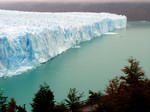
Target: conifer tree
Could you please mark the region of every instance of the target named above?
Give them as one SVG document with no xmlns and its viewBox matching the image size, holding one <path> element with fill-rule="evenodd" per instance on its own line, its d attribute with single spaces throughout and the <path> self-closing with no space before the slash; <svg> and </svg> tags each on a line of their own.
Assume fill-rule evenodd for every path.
<svg viewBox="0 0 150 112">
<path fill-rule="evenodd" d="M 45 82 L 43 85 L 40 85 L 40 88 L 38 92 L 36 93 L 34 99 L 33 97 L 33 102 L 31 104 L 32 108 L 32 112 L 54 112 L 54 97 L 53 93 L 50 88 Z"/>
<path fill-rule="evenodd" d="M 76 88 L 71 89 L 71 87 L 68 95 L 67 94 L 67 99 L 65 99 L 65 100 L 67 104 L 67 105 L 71 111 L 72 112 L 78 112 L 79 109 L 81 105 L 81 102 L 80 101 L 83 96 L 83 92 L 82 94 L 78 94 L 78 90 L 77 92 Z"/>
<path fill-rule="evenodd" d="M 6 106 L 7 104 L 6 103 L 7 97 L 3 96 L 3 92 L 1 88 L 0 91 L 0 112 L 5 112 L 6 110 Z"/>
<path fill-rule="evenodd" d="M 137 59 L 130 58 L 128 59 L 129 65 L 124 67 L 122 70 L 125 74 L 125 76 L 122 76 L 119 78 L 125 82 L 125 84 L 132 85 L 134 85 L 139 83 L 139 81 L 141 81 L 145 79 L 145 75 L 143 69 L 142 71 L 142 67 L 139 66 L 139 61 L 135 60 Z"/>
</svg>

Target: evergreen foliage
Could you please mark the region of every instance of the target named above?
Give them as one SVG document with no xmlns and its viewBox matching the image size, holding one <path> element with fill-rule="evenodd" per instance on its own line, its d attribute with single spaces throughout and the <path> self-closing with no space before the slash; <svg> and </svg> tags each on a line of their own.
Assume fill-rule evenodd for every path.
<svg viewBox="0 0 150 112">
<path fill-rule="evenodd" d="M 98 92 L 89 91 L 89 96 L 86 102 L 87 103 L 83 105 L 81 102 L 81 98 L 83 97 L 83 93 L 81 94 L 75 89 L 77 88 L 70 89 L 70 90 L 67 96 L 67 99 L 65 99 L 65 102 L 57 104 L 56 106 L 54 103 L 54 97 L 53 93 L 48 85 L 45 82 L 42 86 L 41 84 L 39 90 L 35 95 L 31 104 L 32 108 L 32 112 L 83 112 L 84 109 L 92 109 L 91 112 L 150 112 L 150 80 L 146 77 L 144 72 L 140 66 L 139 67 L 139 63 L 136 59 L 130 58 L 129 60 L 128 58 L 129 65 L 125 66 L 122 70 L 125 75 L 124 75 L 120 77 L 115 77 L 114 79 L 110 80 L 108 86 L 106 87 L 105 94 L 102 94 L 102 93 L 98 91 Z M 25 105 L 21 106 L 17 106 L 16 103 L 15 99 L 13 97 L 7 104 L 7 97 L 3 96 L 3 92 L 1 90 L 0 92 L 0 112 L 26 112 Z"/>
<path fill-rule="evenodd" d="M 40 88 L 38 92 L 36 93 L 34 98 L 33 99 L 33 103 L 31 103 L 32 108 L 32 112 L 54 112 L 54 96 L 52 91 L 51 91 L 49 86 L 45 83 L 42 85 L 40 85 Z"/>
<path fill-rule="evenodd" d="M 62 103 L 57 103 L 59 104 L 55 105 L 55 110 L 54 108 L 55 111 L 53 112 L 69 112 L 69 111 L 64 102 L 60 102 Z"/>
<path fill-rule="evenodd" d="M 6 110 L 6 106 L 7 104 L 6 103 L 7 97 L 3 96 L 3 92 L 1 88 L 0 91 L 0 112 L 5 112 Z"/>
<path fill-rule="evenodd" d="M 27 112 L 25 108 L 25 104 L 22 106 L 18 105 L 20 106 L 16 106 L 16 110 L 18 111 L 15 112 Z"/>
<path fill-rule="evenodd" d="M 99 103 L 103 95 L 100 91 L 96 92 L 94 92 L 90 90 L 89 91 L 89 96 L 86 103 L 88 105 L 93 105 Z"/>
<path fill-rule="evenodd" d="M 143 69 L 142 71 L 142 67 L 139 66 L 139 61 L 135 60 L 137 59 L 130 58 L 129 60 L 128 58 L 129 65 L 124 67 L 122 70 L 125 74 L 125 76 L 121 76 L 120 78 L 122 81 L 123 82 L 127 85 L 137 85 L 138 82 L 139 84 L 139 82 L 144 80 L 145 79 L 145 75 Z"/>
<path fill-rule="evenodd" d="M 71 111 L 72 112 L 78 112 L 81 105 L 81 98 L 83 97 L 83 93 L 79 94 L 78 95 L 78 90 L 77 92 L 76 88 L 71 89 L 71 87 L 68 95 L 67 94 L 67 99 L 65 99 L 65 100 L 67 104 L 67 105 Z"/>
<path fill-rule="evenodd" d="M 135 59 L 132 58 L 128 59 L 129 65 L 124 67 L 122 70 L 125 74 L 125 75 L 120 77 L 116 77 L 109 82 L 109 84 L 106 89 L 106 95 L 105 93 L 103 102 L 101 102 L 101 106 L 99 103 L 99 106 L 97 110 L 97 112 L 105 112 L 103 111 L 108 112 L 150 112 L 150 80 L 146 78 L 146 77 L 142 69 L 143 68 L 139 66 L 139 62 Z"/>
</svg>

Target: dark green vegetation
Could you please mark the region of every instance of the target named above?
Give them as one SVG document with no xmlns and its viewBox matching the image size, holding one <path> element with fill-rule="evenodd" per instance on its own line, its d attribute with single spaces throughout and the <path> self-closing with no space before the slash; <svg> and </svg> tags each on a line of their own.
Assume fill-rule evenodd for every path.
<svg viewBox="0 0 150 112">
<path fill-rule="evenodd" d="M 45 83 L 42 85 L 40 85 L 40 88 L 38 92 L 36 93 L 34 98 L 33 99 L 33 103 L 31 103 L 32 108 L 32 112 L 53 112 L 54 110 L 54 97 L 53 93 L 50 89 L 48 85 Z"/>
<path fill-rule="evenodd" d="M 140 66 L 139 67 L 139 63 L 136 59 L 130 58 L 129 60 L 128 58 L 129 65 L 124 67 L 122 70 L 125 75 L 124 75 L 120 77 L 115 77 L 114 79 L 110 80 L 108 85 L 105 90 L 104 94 L 100 93 L 102 92 L 97 92 L 89 91 L 89 96 L 87 100 L 85 101 L 81 101 L 82 96 L 83 98 L 83 93 L 79 94 L 77 90 L 75 88 L 71 89 L 70 90 L 67 96 L 67 99 L 63 100 L 65 101 L 60 103 L 55 103 L 54 101 L 54 97 L 53 93 L 48 85 L 45 82 L 42 86 L 41 84 L 39 90 L 35 95 L 31 104 L 32 108 L 32 112 L 150 112 L 150 80 L 145 76 L 144 72 Z M 25 107 L 25 105 L 21 106 L 17 106 L 15 99 L 12 98 L 8 103 L 7 101 L 7 97 L 3 96 L 2 91 L 0 94 L 0 112 L 26 112 Z"/>
<path fill-rule="evenodd" d="M 76 88 L 72 88 L 74 89 L 70 89 L 68 96 L 67 94 L 67 99 L 65 99 L 66 104 L 69 109 L 73 112 L 77 112 L 81 106 L 82 104 L 81 105 L 81 100 L 79 100 L 83 97 L 83 93 L 78 95 L 78 91 L 76 91 Z"/>
<path fill-rule="evenodd" d="M 3 96 L 2 91 L 0 91 L 0 112 L 26 112 L 25 107 L 25 105 L 21 106 L 20 105 L 16 105 L 16 102 L 14 98 L 11 98 L 9 102 L 7 102 L 7 97 Z"/>
</svg>

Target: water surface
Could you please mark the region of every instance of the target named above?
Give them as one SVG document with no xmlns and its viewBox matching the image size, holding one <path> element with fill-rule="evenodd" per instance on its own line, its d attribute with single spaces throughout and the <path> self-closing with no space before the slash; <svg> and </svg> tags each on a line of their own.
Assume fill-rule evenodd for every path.
<svg viewBox="0 0 150 112">
<path fill-rule="evenodd" d="M 126 59 L 132 56 L 137 59 L 140 60 L 140 64 L 143 68 L 148 77 L 150 77 L 150 22 L 128 22 L 127 27 L 128 28 L 114 31 L 119 34 L 113 35 L 105 35 L 96 38 L 90 41 L 82 43 L 80 48 L 76 49 L 71 49 L 58 56 L 52 60 L 48 61 L 49 62 L 43 64 L 39 67 L 35 69 L 19 75 L 4 79 L 0 77 L 0 86 L 4 91 L 6 96 L 13 97 L 17 100 L 17 104 L 23 105 L 25 103 L 28 110 L 31 108 L 29 104 L 31 102 L 34 95 L 38 89 L 40 84 L 44 82 L 48 83 L 53 91 L 55 96 L 55 100 L 59 102 L 66 98 L 69 88 L 76 88 L 80 92 L 85 92 L 85 96 L 88 97 L 88 90 L 98 91 L 99 90 L 103 91 L 108 83 L 109 80 L 116 76 L 124 75 L 123 74 L 120 69 L 124 67 L 127 63 Z"/>
</svg>

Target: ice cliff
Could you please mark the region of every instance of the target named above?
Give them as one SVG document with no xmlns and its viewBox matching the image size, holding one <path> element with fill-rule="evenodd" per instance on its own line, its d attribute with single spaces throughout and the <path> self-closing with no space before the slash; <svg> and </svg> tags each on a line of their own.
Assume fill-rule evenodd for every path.
<svg viewBox="0 0 150 112">
<path fill-rule="evenodd" d="M 0 10 L 0 77 L 10 76 L 18 74 L 33 68 L 39 65 L 44 62 L 45 62 L 72 47 L 84 41 L 90 40 L 96 37 L 100 36 L 105 33 L 110 32 L 118 28 L 122 28 L 126 27 L 127 20 L 126 16 L 119 15 L 107 13 L 81 13 L 77 12 L 57 13 L 48 13 L 30 12 L 8 11 L 4 10 Z"/>
</svg>

